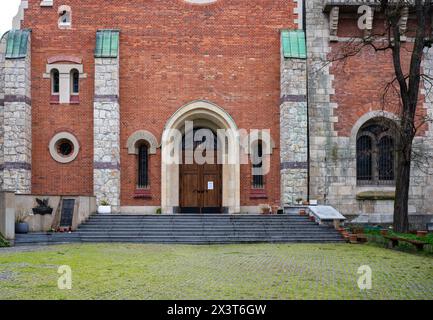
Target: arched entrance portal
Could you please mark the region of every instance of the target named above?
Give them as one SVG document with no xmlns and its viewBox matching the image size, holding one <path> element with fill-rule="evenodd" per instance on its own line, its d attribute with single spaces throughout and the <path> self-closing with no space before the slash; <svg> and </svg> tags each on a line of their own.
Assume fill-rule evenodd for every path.
<svg viewBox="0 0 433 320">
<path fill-rule="evenodd" d="M 230 115 L 221 108 L 211 103 L 203 101 L 196 101 L 182 107 L 169 119 L 164 129 L 162 140 L 162 179 L 161 183 L 162 209 L 164 213 L 179 213 L 195 207 L 195 212 L 215 211 L 220 205 L 222 213 L 240 213 L 240 172 L 238 128 Z M 226 134 L 225 146 L 220 150 L 222 163 L 213 165 L 198 165 L 184 166 L 183 152 L 177 152 L 182 149 L 182 138 L 186 133 L 184 124 L 191 120 L 196 128 L 207 128 L 215 132 L 220 129 L 224 129 Z M 184 200 L 184 195 L 190 198 Z M 218 190 L 218 178 L 220 186 Z M 214 190 L 212 190 L 212 181 Z"/>
</svg>

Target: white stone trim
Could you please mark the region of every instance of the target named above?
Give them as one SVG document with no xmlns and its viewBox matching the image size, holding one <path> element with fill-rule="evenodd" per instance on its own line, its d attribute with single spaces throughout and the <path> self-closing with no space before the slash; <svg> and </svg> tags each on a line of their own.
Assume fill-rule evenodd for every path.
<svg viewBox="0 0 433 320">
<path fill-rule="evenodd" d="M 42 0 L 40 4 L 41 7 L 52 7 L 53 5 L 53 0 Z"/>
<path fill-rule="evenodd" d="M 298 26 L 298 30 L 303 30 L 303 0 L 294 0 L 294 1 L 297 5 L 294 9 L 294 13 L 298 15 L 298 19 L 294 19 L 294 24 L 295 22 Z"/>
<path fill-rule="evenodd" d="M 229 213 L 236 213 L 240 212 L 240 151 L 239 143 L 238 128 L 232 117 L 224 110 L 215 104 L 205 101 L 194 101 L 182 107 L 174 113 L 166 123 L 162 137 L 161 194 L 162 211 L 168 213 L 174 213 L 174 208 L 179 207 L 179 164 L 169 164 L 167 160 L 171 158 L 169 145 L 170 139 L 170 131 L 173 129 L 182 130 L 186 121 L 206 120 L 218 129 L 228 129 L 228 152 L 225 156 L 227 160 L 223 165 L 223 188 L 222 195 L 223 201 L 222 206 L 228 208 Z"/>
<path fill-rule="evenodd" d="M 18 9 L 18 11 L 14 18 L 13 19 L 12 25 L 12 29 L 17 30 L 17 29 L 21 29 L 21 21 L 25 20 L 24 19 L 24 13 L 25 9 L 28 9 L 28 0 L 22 0 Z"/>
<path fill-rule="evenodd" d="M 63 164 L 69 163 L 75 160 L 78 155 L 80 150 L 80 146 L 78 141 L 76 137 L 70 133 L 66 132 L 62 132 L 57 134 L 56 134 L 51 140 L 49 144 L 49 151 L 52 158 L 56 161 Z M 73 144 L 74 148 L 73 152 L 70 156 L 66 157 L 63 156 L 58 154 L 57 150 L 56 145 L 60 140 L 68 140 Z"/>
<path fill-rule="evenodd" d="M 72 26 L 72 10 L 70 6 L 66 5 L 60 5 L 58 9 L 59 18 L 58 21 L 58 27 L 61 29 L 70 29 Z M 61 20 L 62 16 L 59 15 L 63 12 L 66 11 L 69 15 L 69 22 L 65 23 L 61 22 Z"/>
<path fill-rule="evenodd" d="M 43 75 L 43 78 L 47 79 L 51 79 L 51 71 L 56 68 L 59 72 L 59 103 L 66 104 L 70 103 L 70 98 L 72 90 L 71 89 L 71 70 L 76 69 L 79 73 L 79 79 L 87 78 L 87 74 L 83 73 L 83 64 L 66 64 L 56 63 L 54 64 L 46 64 L 46 71 Z"/>
<path fill-rule="evenodd" d="M 363 125 L 369 121 L 370 120 L 377 118 L 384 118 L 395 121 L 399 121 L 399 117 L 393 113 L 381 110 L 376 110 L 378 111 L 372 111 L 365 114 L 359 118 L 353 127 L 351 133 L 350 142 L 351 140 L 350 145 L 356 147 L 356 142 L 359 131 Z"/>
<path fill-rule="evenodd" d="M 135 132 L 128 138 L 126 146 L 128 150 L 128 154 L 133 154 L 138 155 L 139 152 L 137 144 L 140 141 L 146 141 L 149 145 L 149 154 L 156 154 L 157 152 L 157 148 L 159 148 L 159 144 L 156 138 L 153 134 L 146 130 L 140 130 Z"/>
</svg>

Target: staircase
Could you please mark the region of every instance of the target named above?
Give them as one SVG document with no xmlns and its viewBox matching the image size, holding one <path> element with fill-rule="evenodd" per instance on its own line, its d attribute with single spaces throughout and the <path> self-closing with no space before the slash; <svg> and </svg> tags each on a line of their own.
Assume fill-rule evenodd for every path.
<svg viewBox="0 0 433 320">
<path fill-rule="evenodd" d="M 77 231 L 69 234 L 47 234 L 43 233 L 37 234 L 17 235 L 15 245 L 62 243 L 78 242 L 85 243 L 117 242 L 146 243 L 211 244 L 250 243 L 310 243 L 339 242 L 343 241 L 340 235 L 333 228 L 322 226 L 310 221 L 308 217 L 296 215 L 271 215 L 267 216 L 259 215 L 158 215 L 147 216 L 139 215 L 102 215 L 98 214 L 90 217 L 88 221 L 81 225 Z"/>
</svg>

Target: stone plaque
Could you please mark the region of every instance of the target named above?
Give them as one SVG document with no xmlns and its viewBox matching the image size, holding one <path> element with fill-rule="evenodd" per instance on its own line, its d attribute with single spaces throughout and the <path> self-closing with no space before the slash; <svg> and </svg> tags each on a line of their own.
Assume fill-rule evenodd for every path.
<svg viewBox="0 0 433 320">
<path fill-rule="evenodd" d="M 75 204 L 75 200 L 73 199 L 64 199 L 62 205 L 61 218 L 60 223 L 60 227 L 70 227 L 72 226 L 74 211 Z"/>
</svg>

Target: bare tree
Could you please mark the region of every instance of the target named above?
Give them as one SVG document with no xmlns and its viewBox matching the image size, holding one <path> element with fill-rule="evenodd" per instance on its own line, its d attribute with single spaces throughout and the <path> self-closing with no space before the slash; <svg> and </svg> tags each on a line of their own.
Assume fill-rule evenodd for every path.
<svg viewBox="0 0 433 320">
<path fill-rule="evenodd" d="M 423 81 L 432 84 L 433 79 L 422 73 L 422 63 L 425 49 L 431 47 L 433 43 L 431 32 L 432 0 L 378 0 L 374 13 L 383 16 L 385 27 L 380 34 L 365 36 L 362 41 L 352 41 L 330 60 L 343 60 L 356 55 L 366 46 L 372 47 L 376 51 L 391 51 L 395 77 L 386 87 L 385 91 L 393 90 L 399 97 L 399 123 L 397 124 L 399 137 L 399 145 L 396 151 L 397 155 L 396 182 L 396 196 L 394 206 L 394 230 L 398 232 L 409 232 L 408 209 L 411 169 L 414 159 L 414 139 L 418 131 L 429 119 L 420 117 L 420 113 L 416 114 L 419 102 L 420 87 Z M 410 47 L 410 63 L 408 68 L 403 68 L 402 59 L 402 51 L 407 49 L 402 46 L 402 40 L 409 32 L 414 45 Z M 402 20 L 405 13 L 416 18 L 416 26 L 412 31 L 402 28 Z"/>
</svg>

